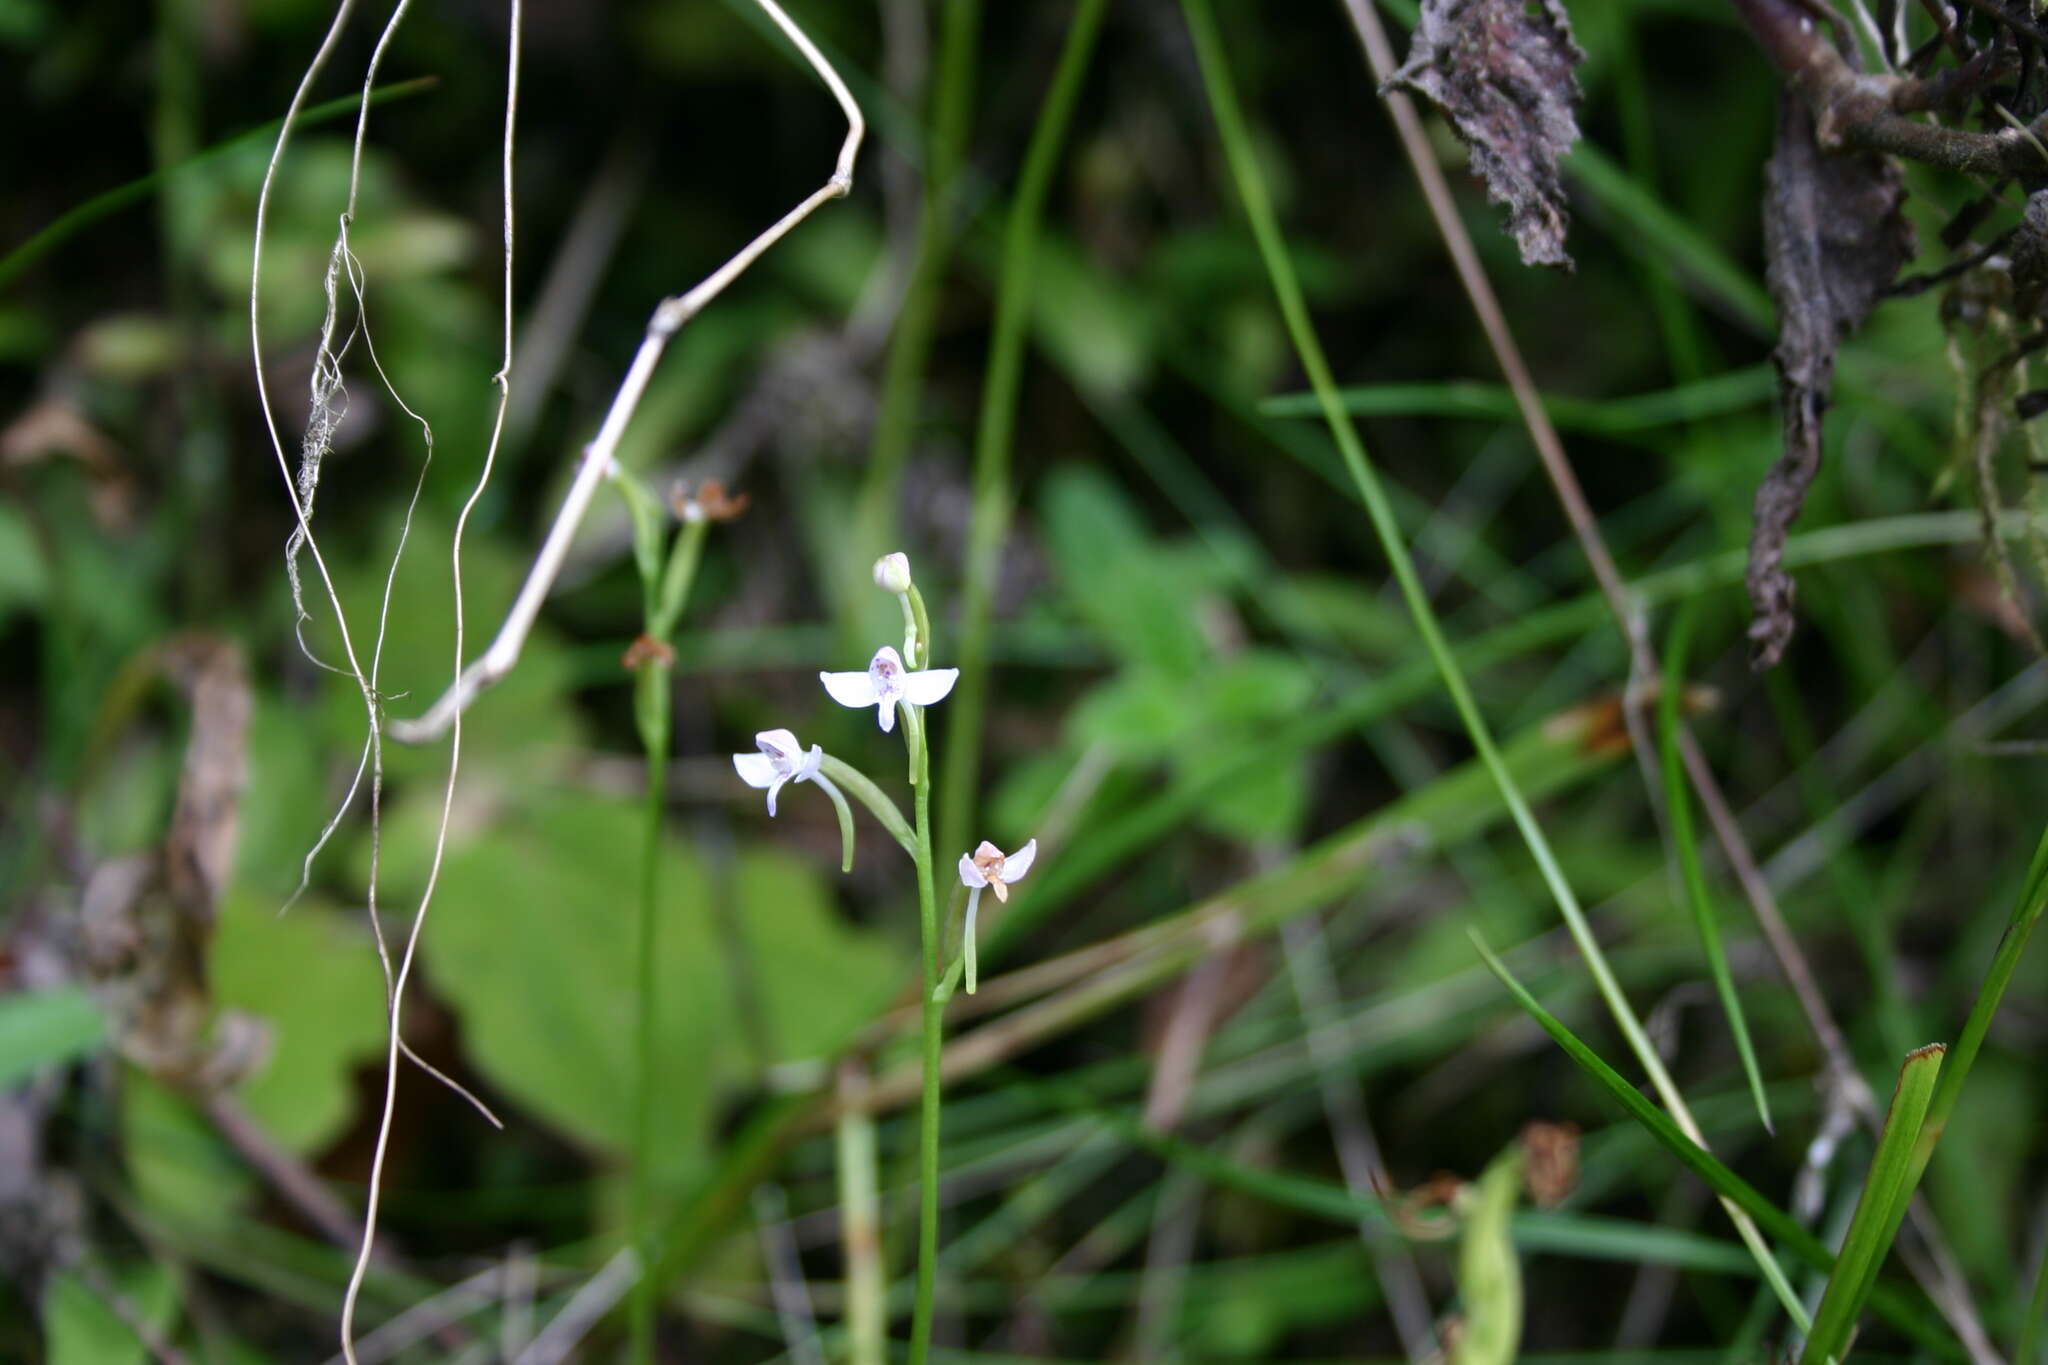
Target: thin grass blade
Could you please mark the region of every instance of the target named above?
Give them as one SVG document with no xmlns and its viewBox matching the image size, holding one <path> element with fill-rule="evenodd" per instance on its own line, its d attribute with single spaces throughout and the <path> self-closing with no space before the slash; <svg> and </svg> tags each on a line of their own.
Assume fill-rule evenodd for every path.
<svg viewBox="0 0 2048 1365">
<path fill-rule="evenodd" d="M 1833 1365 L 1846 1359 L 1860 1311 L 1902 1223 L 1918 1174 L 1912 1158 L 1947 1049 L 1936 1043 L 1910 1053 L 1903 1063 L 1883 1129 L 1857 1205 L 1800 1359 L 1802 1365 Z"/>
<path fill-rule="evenodd" d="M 1722 942 L 1718 918 L 1708 892 L 1694 822 L 1690 787 L 1684 771 L 1679 746 L 1680 709 L 1685 683 L 1685 667 L 1697 614 L 1690 601 L 1677 615 L 1667 647 L 1659 708 L 1659 748 L 1670 835 L 1699 937 L 1761 1121 L 1766 1131 L 1774 1131 L 1765 1089 L 1746 1019 Z"/>
</svg>

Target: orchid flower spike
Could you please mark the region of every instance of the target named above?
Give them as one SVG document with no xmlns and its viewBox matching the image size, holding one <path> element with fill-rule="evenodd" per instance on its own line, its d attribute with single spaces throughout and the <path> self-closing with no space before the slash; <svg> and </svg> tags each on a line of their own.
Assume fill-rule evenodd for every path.
<svg viewBox="0 0 2048 1365">
<path fill-rule="evenodd" d="M 897 703 L 927 707 L 943 699 L 952 689 L 958 677 L 958 668 L 907 671 L 897 650 L 886 645 L 878 650 L 864 672 L 821 672 L 819 676 L 827 692 L 837 703 L 853 709 L 877 705 L 880 730 L 890 732 L 895 724 Z"/>
<path fill-rule="evenodd" d="M 733 754 L 734 765 L 740 777 L 751 787 L 767 789 L 767 808 L 771 817 L 775 816 L 777 796 L 781 787 L 790 782 L 816 781 L 823 784 L 819 769 L 824 756 L 821 745 L 813 745 L 806 754 L 793 733 L 785 728 L 759 733 L 755 736 L 758 752 Z"/>
<path fill-rule="evenodd" d="M 981 890 L 992 889 L 998 900 L 1006 902 L 1009 885 L 1024 878 L 1034 863 L 1037 849 L 1034 837 L 1014 853 L 1006 855 L 990 842 L 984 840 L 971 855 L 962 855 L 958 865 L 960 880 L 970 890 L 963 928 L 964 984 L 967 994 L 974 994 L 977 987 L 977 950 L 976 923 Z"/>
</svg>

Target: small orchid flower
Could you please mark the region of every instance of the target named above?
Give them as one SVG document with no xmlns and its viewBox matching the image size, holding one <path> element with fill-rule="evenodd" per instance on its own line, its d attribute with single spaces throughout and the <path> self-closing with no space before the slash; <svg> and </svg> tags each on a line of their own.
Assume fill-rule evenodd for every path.
<svg viewBox="0 0 2048 1365">
<path fill-rule="evenodd" d="M 851 709 L 877 705 L 880 730 L 890 732 L 895 724 L 897 703 L 927 707 L 943 699 L 952 689 L 958 677 L 958 668 L 907 671 L 896 648 L 885 646 L 877 651 L 865 672 L 820 672 L 821 683 L 836 702 Z"/>
<path fill-rule="evenodd" d="M 962 883 L 973 891 L 986 887 L 992 889 L 998 900 L 1006 902 L 1008 885 L 1020 880 L 1027 874 L 1035 860 L 1036 842 L 1035 837 L 1014 853 L 1006 855 L 990 842 L 984 840 L 971 855 L 962 855 L 958 865 Z"/>
<path fill-rule="evenodd" d="M 778 792 L 786 784 L 792 782 L 815 781 L 825 783 L 819 772 L 824 757 L 822 746 L 814 745 L 806 754 L 793 733 L 784 728 L 756 734 L 757 753 L 733 754 L 734 765 L 740 777 L 752 787 L 767 789 L 767 808 L 771 817 L 775 816 Z"/>
<path fill-rule="evenodd" d="M 977 957 L 976 924 L 980 894 L 984 888 L 991 889 L 999 901 L 1007 902 L 1008 886 L 1024 877 L 1035 861 L 1037 846 L 1034 837 L 1014 853 L 1006 855 L 990 842 L 984 841 L 969 855 L 961 855 L 958 866 L 960 880 L 970 890 L 963 928 L 964 984 L 968 994 L 974 994 L 977 986 Z"/>
</svg>

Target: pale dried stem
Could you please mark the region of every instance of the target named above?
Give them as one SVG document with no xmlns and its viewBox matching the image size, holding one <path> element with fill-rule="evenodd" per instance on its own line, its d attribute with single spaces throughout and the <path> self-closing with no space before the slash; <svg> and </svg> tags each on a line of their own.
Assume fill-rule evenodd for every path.
<svg viewBox="0 0 2048 1365">
<path fill-rule="evenodd" d="M 400 1056 L 413 1058 L 427 1071 L 475 1104 L 495 1124 L 498 1120 L 467 1091 L 417 1057 L 401 1038 L 404 994 L 442 862 L 460 756 L 459 726 L 453 743 L 430 869 L 412 920 L 402 958 L 394 972 L 376 907 L 381 848 L 382 741 L 378 725 L 381 716 L 373 710 L 370 739 L 372 772 L 371 816 L 372 848 L 368 888 L 370 916 L 387 985 L 387 1049 L 384 1090 L 363 1218 L 363 1234 L 343 1300 L 340 1325 L 341 1350 L 349 1365 L 355 1365 L 354 1319 L 364 1281 L 374 1256 L 385 1166 L 395 1114 Z M 494 380 L 501 391 L 492 433 L 476 485 L 457 522 L 453 540 L 453 586 L 455 609 L 455 660 L 459 669 L 463 645 L 461 554 L 463 527 L 489 479 L 504 424 L 513 333 L 512 290 L 514 225 L 513 168 L 522 13 L 521 0 L 510 0 L 504 133 L 501 141 L 503 262 L 503 362 Z M 335 252 L 350 263 L 349 279 L 362 309 L 360 279 L 346 244 L 348 226 L 354 216 L 371 94 L 377 71 L 410 3 L 398 0 L 368 63 L 355 135 L 350 195 Z M 420 490 L 416 485 L 399 544 L 386 578 L 375 656 L 380 661 L 393 587 Z M 406 406 L 377 360 L 365 326 L 366 346 L 387 389 L 424 431 L 430 460 L 433 435 L 425 420 Z"/>
<path fill-rule="evenodd" d="M 391 722 L 388 733 L 402 743 L 428 743 L 448 730 L 457 716 L 517 663 L 526 639 L 601 481 L 611 472 L 621 438 L 670 339 L 764 253 L 823 204 L 851 191 L 854 162 L 865 132 L 865 122 L 842 79 L 799 27 L 771 0 L 756 0 L 826 84 L 848 118 L 848 131 L 831 178 L 694 288 L 663 300 L 654 310 L 640 345 L 596 436 L 584 449 L 580 467 L 500 631 L 483 654 L 466 669 L 426 714 L 415 720 Z"/>
<path fill-rule="evenodd" d="M 1346 1188 L 1360 1200 L 1383 1201 L 1393 1189 L 1364 1101 L 1363 1087 L 1346 1062 L 1353 1052 L 1349 1023 L 1341 1016 L 1339 994 L 1320 914 L 1309 914 L 1283 925 L 1282 940 L 1289 977 L 1304 1022 L 1309 1025 L 1306 1040 Z M 1406 1243 L 1361 1216 L 1357 1230 L 1370 1255 L 1399 1338 L 1410 1361 L 1422 1365 L 1436 1356 L 1434 1320 L 1417 1265 Z"/>
</svg>

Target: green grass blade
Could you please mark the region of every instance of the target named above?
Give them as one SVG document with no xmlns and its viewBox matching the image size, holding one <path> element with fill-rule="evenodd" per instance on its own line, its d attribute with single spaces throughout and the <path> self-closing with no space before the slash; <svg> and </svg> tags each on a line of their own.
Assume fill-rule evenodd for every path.
<svg viewBox="0 0 2048 1365">
<path fill-rule="evenodd" d="M 1833 1263 L 1823 1246 L 1806 1231 L 1776 1209 L 1764 1196 L 1683 1132 L 1590 1048 L 1544 1009 L 1474 932 L 1472 938 L 1486 964 L 1525 1011 L 1583 1068 L 1606 1089 L 1665 1146 L 1715 1190 L 1781 1242 L 1802 1241 L 1826 1263 Z M 1803 1333 L 1808 1327 L 1802 1306 L 1774 1257 L 1760 1257 L 1757 1265 Z"/>
<path fill-rule="evenodd" d="M 1801 1358 L 1801 1365 L 1833 1365 L 1846 1359 L 1859 1314 L 1905 1215 L 1918 1173 L 1912 1158 L 1947 1049 L 1937 1043 L 1913 1051 L 1903 1062 L 1876 1151 L 1834 1269 L 1830 1275 Z"/>
<path fill-rule="evenodd" d="M 976 436 L 972 510 L 968 527 L 965 574 L 961 596 L 959 645 L 953 661 L 962 670 L 952 703 L 944 765 L 939 832 L 941 849 L 968 848 L 975 838 L 968 829 L 978 784 L 986 707 L 990 620 L 1003 540 L 1009 525 L 1012 500 L 1009 477 L 1019 395 L 1031 314 L 1036 261 L 1046 201 L 1106 12 L 1107 0 L 1079 0 L 1072 16 L 1059 61 L 1030 139 L 1005 228 L 1000 276 Z"/>
<path fill-rule="evenodd" d="M 248 130 L 227 139 L 179 163 L 94 196 L 71 209 L 0 258 L 0 290 L 4 290 L 42 258 L 90 226 L 152 195 L 165 181 L 248 146 L 266 144 L 275 138 L 281 119 Z M 304 111 L 297 121 L 302 126 L 316 125 L 360 109 L 363 97 L 358 93 L 337 98 Z M 379 88 L 371 93 L 371 103 L 384 103 L 417 94 L 437 84 L 437 77 L 422 77 Z"/>
<path fill-rule="evenodd" d="M 1585 399 L 1545 394 L 1541 402 L 1559 429 L 1607 437 L 1635 435 L 1767 405 L 1777 384 L 1770 366 L 1754 366 L 1667 389 L 1607 399 Z M 1447 417 L 1518 423 L 1519 414 L 1511 391 L 1503 384 L 1469 381 L 1351 386 L 1338 390 L 1343 407 L 1354 417 Z M 1265 417 L 1312 418 L 1322 415 L 1315 393 L 1291 393 L 1266 398 L 1257 405 Z"/>
<path fill-rule="evenodd" d="M 1708 892 L 1695 829 L 1690 787 L 1683 769 L 1678 740 L 1686 661 L 1697 613 L 1690 602 L 1677 615 L 1667 647 L 1664 678 L 1659 703 L 1659 749 L 1671 840 L 1679 863 L 1683 884 L 1705 955 L 1763 1126 L 1774 1131 L 1763 1082 L 1746 1020 L 1723 946 L 1717 916 Z"/>
</svg>

